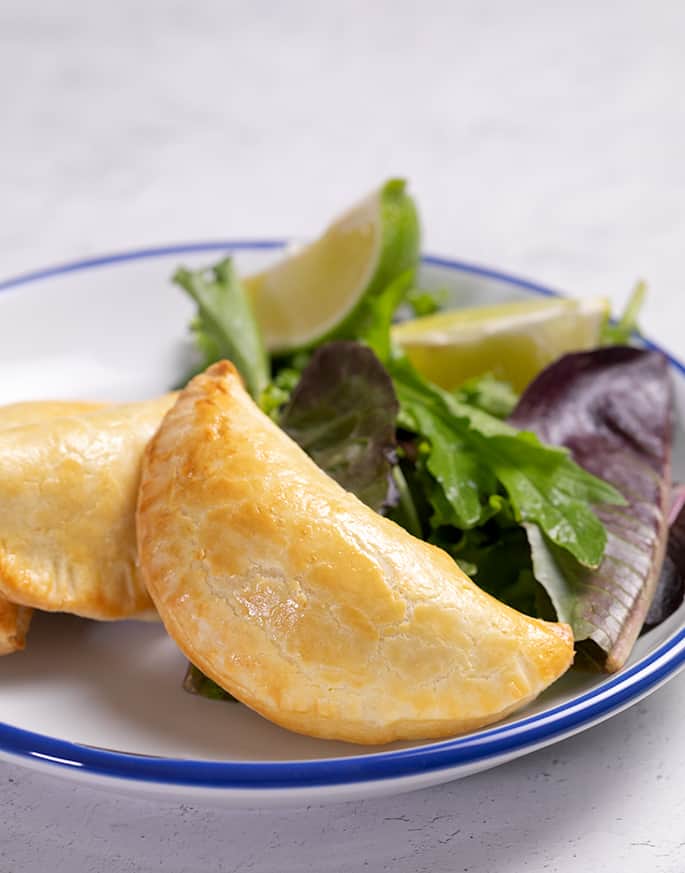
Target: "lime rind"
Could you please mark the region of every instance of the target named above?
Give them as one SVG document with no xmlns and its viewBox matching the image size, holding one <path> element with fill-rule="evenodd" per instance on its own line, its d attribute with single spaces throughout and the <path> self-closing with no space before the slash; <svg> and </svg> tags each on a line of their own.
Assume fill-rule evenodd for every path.
<svg viewBox="0 0 685 873">
<path fill-rule="evenodd" d="M 420 230 L 417 210 L 403 179 L 392 179 L 334 221 L 319 239 L 261 273 L 245 278 L 244 283 L 251 297 L 256 316 L 270 351 L 279 354 L 294 352 L 310 348 L 328 339 L 354 337 L 355 323 L 373 298 L 381 294 L 399 275 L 416 270 L 420 251 Z M 331 276 L 336 287 L 331 288 Z"/>
</svg>

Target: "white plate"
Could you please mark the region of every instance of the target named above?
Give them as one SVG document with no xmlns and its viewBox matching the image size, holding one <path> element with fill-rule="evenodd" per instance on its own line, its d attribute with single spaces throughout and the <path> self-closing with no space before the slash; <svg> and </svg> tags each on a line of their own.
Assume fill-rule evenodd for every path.
<svg viewBox="0 0 685 873">
<path fill-rule="evenodd" d="M 152 793 L 176 799 L 259 806 L 350 799 L 406 791 L 458 778 L 496 765 L 581 731 L 638 701 L 676 673 L 685 664 L 685 608 L 639 640 L 627 666 L 612 678 L 572 671 L 529 707 L 493 728 L 441 743 L 397 744 L 375 750 L 302 737 L 273 726 L 243 706 L 191 697 L 180 688 L 186 662 L 160 626 L 135 623 L 99 624 L 67 616 L 37 615 L 24 653 L 0 659 L 0 757 L 119 790 Z M 166 391 L 186 374 L 189 357 L 187 326 L 193 306 L 168 280 L 177 264 L 204 265 L 231 249 L 241 269 L 253 269 L 275 256 L 282 243 L 266 242 L 197 244 L 131 252 L 51 268 L 0 283 L 0 403 L 35 398 L 140 399 Z M 491 270 L 431 257 L 423 259 L 421 285 L 450 288 L 454 303 L 493 302 L 552 292 L 547 289 Z M 671 358 L 679 402 L 685 397 L 685 369 Z M 674 459 L 675 477 L 685 478 L 685 464 L 679 449 Z"/>
</svg>

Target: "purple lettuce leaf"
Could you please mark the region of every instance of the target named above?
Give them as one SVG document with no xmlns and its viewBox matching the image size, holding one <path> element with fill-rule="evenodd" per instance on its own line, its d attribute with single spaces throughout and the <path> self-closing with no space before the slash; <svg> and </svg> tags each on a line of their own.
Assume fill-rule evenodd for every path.
<svg viewBox="0 0 685 873">
<path fill-rule="evenodd" d="M 373 509 L 382 512 L 397 502 L 398 496 L 391 473 L 396 460 L 396 426 L 399 404 L 391 378 L 383 365 L 370 348 L 354 341 L 334 341 L 319 347 L 312 356 L 280 417 L 279 424 L 327 474 Z"/>
<path fill-rule="evenodd" d="M 681 484 L 674 484 L 672 488 L 670 505 L 668 517 L 668 521 L 669 527 L 675 524 L 685 504 L 685 485 Z"/>
<path fill-rule="evenodd" d="M 547 540 L 535 525 L 526 525 L 536 578 L 545 587 L 559 619 L 571 623 L 580 651 L 611 673 L 620 668 L 628 657 L 652 603 L 666 548 L 669 506 L 673 400 L 667 359 L 658 352 L 619 346 L 566 355 L 542 372 L 528 387 L 509 420 L 514 426 L 534 431 L 542 441 L 568 448 L 577 464 L 616 487 L 628 501 L 628 506 L 597 505 L 596 510 L 607 531 L 607 543 L 601 564 L 594 570 L 585 568 Z"/>
<path fill-rule="evenodd" d="M 666 553 L 653 599 L 643 625 L 643 632 L 652 629 L 664 621 L 679 608 L 685 597 L 685 489 L 682 485 L 673 489 L 669 518 L 669 529 Z"/>
</svg>

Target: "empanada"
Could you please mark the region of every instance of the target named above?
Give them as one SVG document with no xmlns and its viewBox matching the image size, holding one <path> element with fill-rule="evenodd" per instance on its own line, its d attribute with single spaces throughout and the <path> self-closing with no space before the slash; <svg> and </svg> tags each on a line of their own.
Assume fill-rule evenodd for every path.
<svg viewBox="0 0 685 873">
<path fill-rule="evenodd" d="M 6 655 L 24 649 L 26 637 L 32 616 L 32 608 L 19 606 L 0 596 L 0 655 Z"/>
<path fill-rule="evenodd" d="M 151 613 L 152 605 L 139 575 L 135 533 L 135 508 L 143 449 L 175 398 L 173 394 L 149 401 L 97 408 L 0 431 L 0 593 L 13 603 L 50 611 L 64 611 L 95 619 L 118 619 Z"/>
<path fill-rule="evenodd" d="M 58 416 L 91 411 L 99 406 L 99 404 L 73 401 L 39 401 L 33 402 L 16 403 L 0 407 L 0 430 L 11 428 L 42 421 Z M 26 636 L 31 619 L 32 610 L 28 607 L 16 606 L 0 595 L 0 655 L 9 654 L 24 648 Z"/>
<path fill-rule="evenodd" d="M 232 364 L 221 362 L 188 384 L 145 452 L 137 516 L 140 559 L 146 583 L 168 632 L 194 664 L 241 701 L 277 724 L 312 736 L 367 743 L 448 736 L 491 723 L 531 700 L 568 668 L 573 658 L 573 638 L 569 626 L 544 622 L 516 612 L 480 590 L 444 551 L 415 538 L 393 522 L 373 512 L 325 474 L 250 400 Z"/>
<path fill-rule="evenodd" d="M 49 400 L 45 401 L 32 401 L 12 403 L 4 406 L 0 406 L 0 429 L 4 430 L 16 427 L 42 422 L 52 418 L 86 414 L 103 407 L 103 403 L 84 401 Z"/>
</svg>

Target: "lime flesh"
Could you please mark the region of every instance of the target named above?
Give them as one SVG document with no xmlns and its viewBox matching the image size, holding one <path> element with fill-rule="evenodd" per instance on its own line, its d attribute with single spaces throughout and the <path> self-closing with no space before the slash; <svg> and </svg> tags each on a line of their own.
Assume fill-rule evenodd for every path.
<svg viewBox="0 0 685 873">
<path fill-rule="evenodd" d="M 608 314 L 609 306 L 607 300 L 544 299 L 451 310 L 399 324 L 393 328 L 393 339 L 403 348 L 410 360 L 422 375 L 444 388 L 452 390 L 468 379 L 488 372 L 511 383 L 519 392 L 545 367 L 566 352 L 590 349 L 598 344 L 602 327 Z"/>
<path fill-rule="evenodd" d="M 407 194 L 403 180 L 391 180 L 334 221 L 320 238 L 261 272 L 245 278 L 244 282 L 267 347 L 271 352 L 282 353 L 314 345 L 327 338 L 341 335 L 362 302 L 381 292 L 398 276 L 418 263 L 420 234 L 417 214 L 412 198 Z"/>
</svg>

